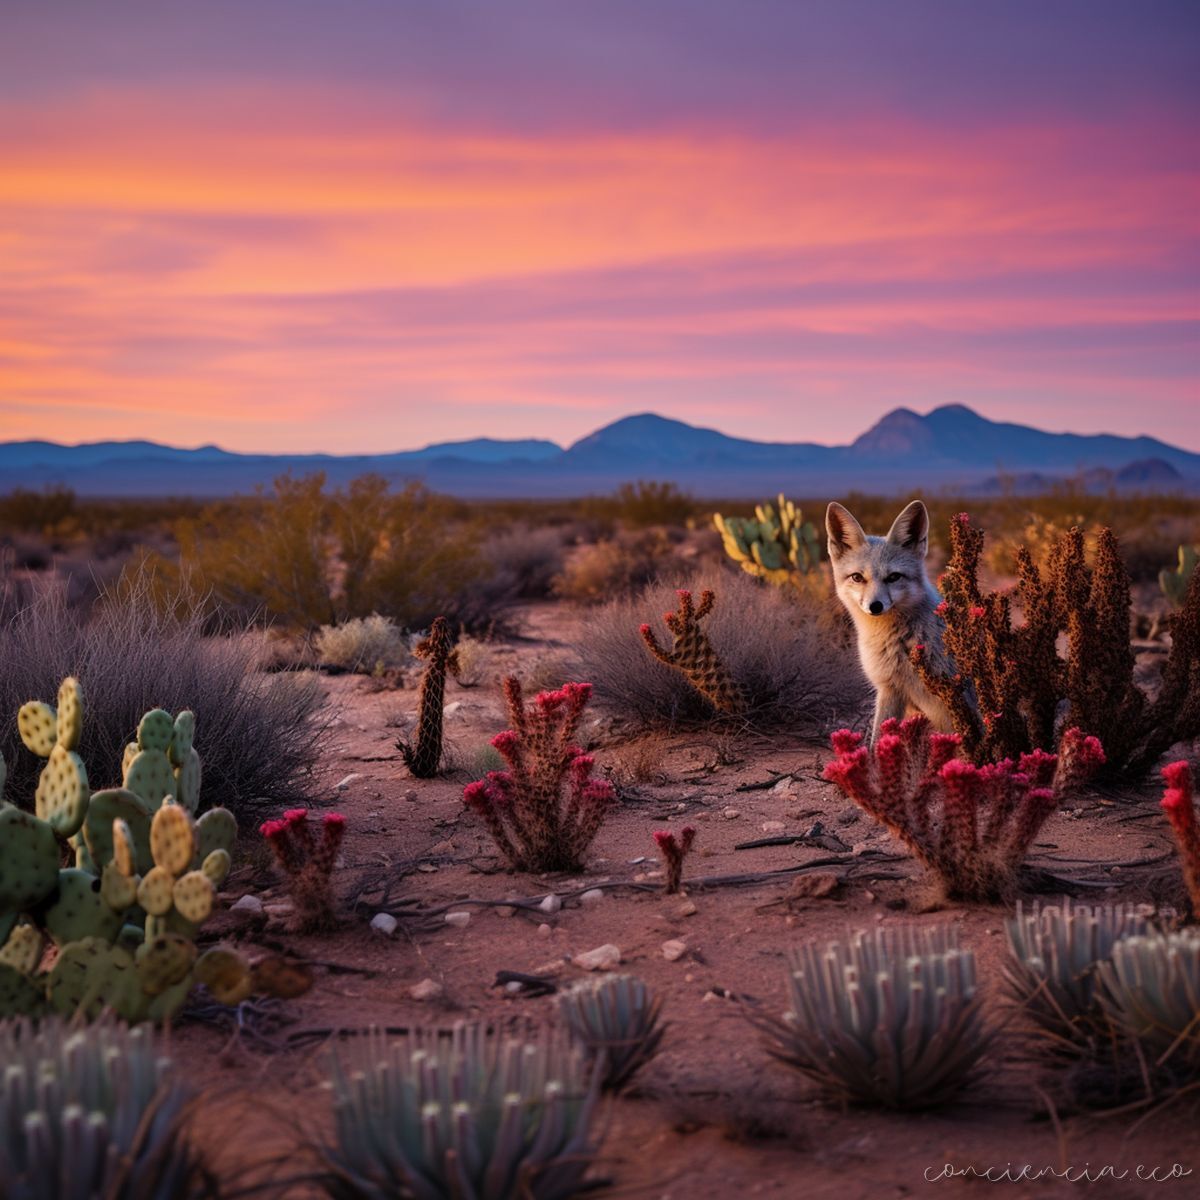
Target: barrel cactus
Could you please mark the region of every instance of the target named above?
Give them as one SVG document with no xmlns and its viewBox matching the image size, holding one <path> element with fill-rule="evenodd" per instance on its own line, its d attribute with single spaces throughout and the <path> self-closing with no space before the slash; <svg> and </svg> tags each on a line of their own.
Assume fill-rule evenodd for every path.
<svg viewBox="0 0 1200 1200">
<path fill-rule="evenodd" d="M 1010 954 L 1004 971 L 1010 994 L 1020 1004 L 1035 1028 L 1065 1050 L 1083 1048 L 1104 1037 L 1106 1024 L 1097 993 L 1098 966 L 1109 959 L 1118 940 L 1151 933 L 1149 923 L 1130 906 L 1098 905 L 1073 905 L 1066 903 L 1025 910 L 1018 902 L 1016 917 L 1005 922 Z"/>
<path fill-rule="evenodd" d="M 659 1020 L 662 1004 L 643 981 L 628 975 L 606 975 L 597 980 L 582 981 L 559 995 L 559 1010 L 573 1040 L 583 1047 L 590 1057 L 604 1059 L 604 1088 L 615 1092 L 622 1089 L 657 1052 L 666 1027 Z"/>
<path fill-rule="evenodd" d="M 751 1012 L 751 1019 L 767 1037 L 768 1050 L 775 1057 L 801 1071 L 834 1098 L 905 1110 L 934 1107 L 947 1101 L 968 1082 L 990 1042 L 982 1020 L 973 953 L 958 946 L 956 932 L 948 927 L 898 927 L 854 932 L 845 943 L 809 944 L 791 954 L 789 977 L 790 1007 L 781 1020 Z"/>
<path fill-rule="evenodd" d="M 534 1200 L 563 1200 L 580 1192 L 597 1147 L 590 1131 L 599 1092 L 599 1074 L 589 1070 L 584 1054 L 546 1036 L 531 1041 L 491 1036 L 479 1025 L 457 1024 L 451 1031 L 417 1030 L 394 1042 L 376 1030 L 343 1058 L 335 1057 L 332 1075 L 335 1135 L 321 1147 L 324 1191 L 338 1200 L 488 1200 L 519 1196 Z"/>
<path fill-rule="evenodd" d="M 194 1200 L 219 1193 L 182 1131 L 186 1092 L 173 1078 L 170 1061 L 160 1055 L 148 1027 L 131 1029 L 111 1021 L 78 1028 L 47 1018 L 36 1027 L 23 1020 L 0 1022 L 0 1062 L 4 1063 L 3 1086 L 0 1090 L 0 1194 L 7 1200 Z"/>
<path fill-rule="evenodd" d="M 1194 1080 L 1200 1077 L 1200 930 L 1192 928 L 1170 933 L 1154 933 L 1122 939 L 1113 946 L 1111 960 L 1100 965 L 1101 1003 L 1116 1032 L 1129 1042 L 1137 1043 L 1148 1063 Z"/>
</svg>

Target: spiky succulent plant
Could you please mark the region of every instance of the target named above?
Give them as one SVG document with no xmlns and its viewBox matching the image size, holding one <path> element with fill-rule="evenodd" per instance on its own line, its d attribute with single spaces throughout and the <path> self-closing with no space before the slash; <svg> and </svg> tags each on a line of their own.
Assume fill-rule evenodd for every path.
<svg viewBox="0 0 1200 1200">
<path fill-rule="evenodd" d="M 1082 1049 L 1104 1037 L 1107 1025 L 1097 992 L 1097 970 L 1100 963 L 1108 960 L 1119 939 L 1151 933 L 1151 925 L 1129 905 L 1073 905 L 1066 903 L 1024 910 L 1019 902 L 1015 917 L 1005 922 L 1010 954 L 1004 970 L 1009 991 L 1039 1032 L 1045 1033 L 1064 1050 Z"/>
<path fill-rule="evenodd" d="M 129 1028 L 106 1020 L 87 1027 L 71 1027 L 56 1018 L 44 1018 L 37 1028 L 25 1020 L 0 1022 L 0 1195 L 7 1200 L 178 1200 L 218 1194 L 181 1130 L 186 1094 L 171 1078 L 169 1061 L 159 1055 L 150 1027 Z"/>
<path fill-rule="evenodd" d="M 391 1042 L 381 1032 L 372 1033 L 344 1058 L 335 1058 L 332 1075 L 336 1137 L 319 1148 L 324 1164 L 323 1189 L 337 1200 L 501 1200 L 517 1196 L 534 1200 L 565 1200 L 579 1190 L 596 1151 L 590 1129 L 599 1091 L 599 1072 L 590 1070 L 582 1052 L 546 1035 L 530 1040 L 492 1036 L 480 1025 L 458 1024 L 448 1031 L 418 1030 Z"/>
<path fill-rule="evenodd" d="M 789 986 L 790 1007 L 781 1020 L 751 1012 L 750 1018 L 765 1035 L 772 1055 L 800 1070 L 832 1097 L 893 1108 L 929 1108 L 947 1101 L 966 1084 L 990 1041 L 982 1021 L 973 953 L 958 946 L 956 933 L 951 927 L 895 927 L 855 931 L 845 943 L 809 944 L 790 955 Z"/>
<path fill-rule="evenodd" d="M 627 1084 L 638 1070 L 656 1054 L 666 1027 L 659 1020 L 662 1004 L 643 981 L 628 975 L 607 975 L 597 980 L 584 980 L 559 995 L 559 1010 L 571 1036 L 593 1058 L 604 1057 L 604 1088 L 617 1092 Z"/>
<path fill-rule="evenodd" d="M 1193 928 L 1171 933 L 1155 933 L 1122 939 L 1113 946 L 1111 958 L 1099 967 L 1100 1001 L 1118 1034 L 1140 1046 L 1150 1064 L 1192 1077 L 1200 1076 L 1200 930 Z"/>
</svg>

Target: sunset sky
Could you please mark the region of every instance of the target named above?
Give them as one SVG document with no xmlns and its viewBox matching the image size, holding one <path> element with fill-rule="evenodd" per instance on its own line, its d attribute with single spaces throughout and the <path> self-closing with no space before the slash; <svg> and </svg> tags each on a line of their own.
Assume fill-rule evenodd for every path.
<svg viewBox="0 0 1200 1200">
<path fill-rule="evenodd" d="M 136 438 L 244 450 L 384 451 L 468 436 L 576 438 L 617 417 L 647 410 L 763 440 L 847 442 L 891 407 L 966 403 L 990 417 L 1083 432 L 1149 433 L 1200 451 L 1200 4 L 1189 0 L 429 0 L 206 0 L 4 0 L 0 8 L 0 440 Z"/>
</svg>

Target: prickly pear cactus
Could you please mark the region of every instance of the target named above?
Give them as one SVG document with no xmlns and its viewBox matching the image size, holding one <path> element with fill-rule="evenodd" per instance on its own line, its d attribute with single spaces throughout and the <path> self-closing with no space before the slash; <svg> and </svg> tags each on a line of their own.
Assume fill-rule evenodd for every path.
<svg viewBox="0 0 1200 1200">
<path fill-rule="evenodd" d="M 442 753 L 444 695 L 447 674 L 458 676 L 459 666 L 454 636 L 445 617 L 439 616 L 433 622 L 428 636 L 415 647 L 414 654 L 428 662 L 420 685 L 416 734 L 413 744 L 401 740 L 397 745 L 410 772 L 418 778 L 433 778 L 439 770 Z"/>
<path fill-rule="evenodd" d="M 18 727 L 23 743 L 33 753 L 48 760 L 40 776 L 35 797 L 35 814 L 48 823 L 58 836 L 69 837 L 76 833 L 83 823 L 90 795 L 86 770 L 76 750 L 82 734 L 83 714 L 83 695 L 77 680 L 68 677 L 60 686 L 57 710 L 40 701 L 29 701 L 18 711 Z"/>
<path fill-rule="evenodd" d="M 819 534 L 811 522 L 804 521 L 801 510 L 781 493 L 777 498 L 778 510 L 769 503 L 756 506 L 754 518 L 724 517 L 717 512 L 713 518 L 714 526 L 721 535 L 726 553 L 748 573 L 776 585 L 804 586 L 807 577 L 818 570 L 821 559 Z"/>
<path fill-rule="evenodd" d="M 1200 553 L 1200 547 L 1188 545 L 1180 545 L 1178 549 L 1178 567 L 1174 570 L 1162 570 L 1159 575 L 1160 588 L 1174 610 L 1182 608 Z"/>
<path fill-rule="evenodd" d="M 677 612 L 665 614 L 664 621 L 674 637 L 672 649 L 668 652 L 658 642 L 650 625 L 642 625 L 640 631 L 647 648 L 660 661 L 681 671 L 696 690 L 706 697 L 716 710 L 727 713 L 737 713 L 744 708 L 744 696 L 717 654 L 699 622 L 713 609 L 715 594 L 707 589 L 701 593 L 700 604 L 694 608 L 691 593 L 686 590 L 678 590 L 679 607 Z"/>
</svg>

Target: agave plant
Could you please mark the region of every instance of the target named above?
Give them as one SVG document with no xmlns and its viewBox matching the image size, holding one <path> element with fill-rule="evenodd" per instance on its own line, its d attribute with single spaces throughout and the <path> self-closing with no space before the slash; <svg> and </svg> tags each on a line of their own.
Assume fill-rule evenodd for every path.
<svg viewBox="0 0 1200 1200">
<path fill-rule="evenodd" d="M 204 1171 L 181 1130 L 186 1092 L 172 1080 L 169 1060 L 159 1056 L 149 1026 L 131 1028 L 105 1021 L 76 1029 L 55 1018 L 45 1018 L 37 1028 L 23 1019 L 0 1023 L 0 1195 L 6 1200 L 176 1200 L 217 1195 L 215 1183 Z"/>
<path fill-rule="evenodd" d="M 666 1027 L 659 1022 L 662 1003 L 640 979 L 627 975 L 609 975 L 596 980 L 585 980 L 559 995 L 559 1010 L 573 1040 L 582 1046 L 590 1057 L 604 1060 L 604 1088 L 616 1092 L 629 1082 L 637 1071 L 656 1054 Z"/>
<path fill-rule="evenodd" d="M 904 1109 L 933 1107 L 948 1100 L 966 1084 L 990 1041 L 981 1017 L 973 953 L 958 946 L 956 932 L 948 927 L 896 927 L 854 932 L 846 943 L 809 944 L 790 955 L 790 1007 L 781 1020 L 752 1014 L 751 1019 L 766 1036 L 770 1053 L 795 1067 L 835 1098 Z"/>
<path fill-rule="evenodd" d="M 1100 965 L 1101 1003 L 1117 1031 L 1127 1039 L 1138 1044 L 1155 1065 L 1181 1070 L 1190 1077 L 1200 1074 L 1200 930 L 1190 929 L 1126 938 L 1114 944 L 1110 961 Z"/>
<path fill-rule="evenodd" d="M 1071 905 L 1066 902 L 1025 911 L 1018 902 L 1016 916 L 1005 923 L 1010 952 L 1004 971 L 1009 990 L 1039 1032 L 1046 1034 L 1064 1050 L 1084 1049 L 1102 1037 L 1108 1026 L 1097 993 L 1098 964 L 1108 960 L 1119 939 L 1150 934 L 1152 926 L 1130 906 L 1098 905 Z"/>
<path fill-rule="evenodd" d="M 417 1030 L 395 1042 L 374 1031 L 348 1057 L 333 1060 L 335 1139 L 319 1148 L 325 1169 L 321 1181 L 326 1194 L 341 1200 L 564 1200 L 579 1191 L 597 1149 L 590 1132 L 601 1080 L 581 1051 L 545 1034 L 535 1040 L 491 1036 L 480 1025 L 460 1024 L 447 1031 Z"/>
</svg>

